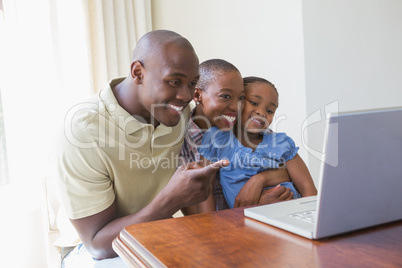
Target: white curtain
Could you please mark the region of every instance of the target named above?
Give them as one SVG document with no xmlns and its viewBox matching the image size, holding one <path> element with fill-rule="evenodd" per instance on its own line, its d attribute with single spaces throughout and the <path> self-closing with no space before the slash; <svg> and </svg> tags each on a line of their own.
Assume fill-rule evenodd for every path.
<svg viewBox="0 0 402 268">
<path fill-rule="evenodd" d="M 39 231 L 32 232 L 26 226 L 40 226 L 41 219 L 36 212 L 42 207 L 42 181 L 44 177 L 52 177 L 54 173 L 55 159 L 52 154 L 56 144 L 54 140 L 58 127 L 63 124 L 64 116 L 70 106 L 82 100 L 105 86 L 111 78 L 119 76 L 128 76 L 131 54 L 138 39 L 144 34 L 152 29 L 151 18 L 151 0 L 3 0 L 4 18 L 0 25 L 0 85 L 3 108 L 9 170 L 10 185 L 0 187 L 0 214 L 8 215 L 0 224 L 0 230 L 13 226 L 24 238 L 24 249 L 26 256 L 22 259 L 18 256 L 20 249 L 5 253 L 3 250 L 20 248 L 19 239 L 14 239 L 15 232 L 5 234 L 1 233 L 2 240 L 7 241 L 7 249 L 0 248 L 0 268 L 8 261 L 19 260 L 22 266 L 12 263 L 14 267 L 43 267 L 43 234 Z M 31 220 L 36 222 L 26 223 Z"/>
<path fill-rule="evenodd" d="M 132 50 L 141 36 L 152 29 L 151 16 L 151 0 L 3 0 L 4 16 L 4 28 L 0 43 L 0 85 L 2 93 L 5 130 L 10 163 L 10 178 L 24 178 L 27 171 L 21 170 L 21 149 L 25 148 L 24 153 L 31 161 L 24 161 L 33 172 L 28 173 L 37 175 L 39 166 L 34 164 L 43 151 L 43 144 L 47 143 L 52 135 L 54 126 L 62 123 L 65 113 L 70 106 L 89 95 L 102 89 L 111 78 L 128 75 Z"/>
<path fill-rule="evenodd" d="M 141 36 L 152 29 L 151 12 L 151 0 L 119 0 L 115 1 L 105 0 L 88 0 L 84 2 L 85 15 L 89 36 L 92 77 L 95 92 L 102 88 L 112 78 L 120 76 L 127 76 L 129 72 L 131 53 L 135 47 L 136 43 Z"/>
</svg>

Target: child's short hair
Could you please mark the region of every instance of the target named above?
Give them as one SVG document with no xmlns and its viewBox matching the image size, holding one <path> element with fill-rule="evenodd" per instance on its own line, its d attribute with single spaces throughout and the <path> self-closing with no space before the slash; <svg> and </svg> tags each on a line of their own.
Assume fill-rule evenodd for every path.
<svg viewBox="0 0 402 268">
<path fill-rule="evenodd" d="M 217 74 L 235 71 L 239 73 L 240 75 L 240 71 L 232 64 L 222 59 L 211 59 L 205 61 L 200 64 L 199 69 L 200 78 L 199 79 L 196 87 L 203 91 L 205 91 L 211 82 L 213 82 Z"/>
<path fill-rule="evenodd" d="M 279 95 L 277 90 L 274 84 L 267 80 L 263 78 L 254 76 L 243 77 L 243 84 L 245 89 L 249 84 L 250 84 L 258 82 L 261 83 L 265 83 L 273 87 L 277 94 Z"/>
</svg>

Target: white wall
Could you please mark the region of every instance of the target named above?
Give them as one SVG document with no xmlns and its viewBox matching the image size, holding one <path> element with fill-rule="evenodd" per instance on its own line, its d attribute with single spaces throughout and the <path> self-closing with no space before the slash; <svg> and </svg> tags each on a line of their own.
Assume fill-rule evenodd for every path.
<svg viewBox="0 0 402 268">
<path fill-rule="evenodd" d="M 279 108 L 276 114 L 278 119 L 277 130 L 286 132 L 295 140 L 296 144 L 301 144 L 301 126 L 306 114 L 305 84 L 304 77 L 304 60 L 301 1 L 255 0 L 251 1 L 237 0 L 172 0 L 152 0 L 153 29 L 167 29 L 176 31 L 188 39 L 193 45 L 201 62 L 211 58 L 222 58 L 236 65 L 244 76 L 252 75 L 264 77 L 275 84 L 279 92 Z M 305 151 L 301 148 L 301 156 L 307 161 Z"/>
<path fill-rule="evenodd" d="M 305 60 L 307 108 L 307 114 L 311 115 L 331 103 L 336 102 L 341 112 L 365 109 L 402 106 L 402 0 L 329 0 L 323 1 L 303 0 L 303 14 L 305 49 Z M 322 147 L 324 126 L 324 121 L 308 127 L 308 144 L 313 148 L 320 151 Z M 310 170 L 317 178 L 319 171 L 320 162 L 310 155 L 309 164 Z"/>
<path fill-rule="evenodd" d="M 279 121 L 277 130 L 287 132 L 301 148 L 301 155 L 308 165 L 317 185 L 320 162 L 312 155 L 307 153 L 312 149 L 321 152 L 323 140 L 325 116 L 323 108 L 328 107 L 332 110 L 346 111 L 385 107 L 402 106 L 402 0 L 301 0 L 297 1 L 257 0 L 250 1 L 240 0 L 152 0 L 153 28 L 174 30 L 187 37 L 194 46 L 201 61 L 215 57 L 223 58 L 235 64 L 244 75 L 258 75 L 272 81 L 278 88 L 280 95 L 280 108 L 276 115 L 281 118 L 285 115 L 288 119 Z M 309 124 L 317 113 L 323 112 L 321 122 L 310 125 L 303 131 L 303 122 Z M 306 143 L 306 148 L 302 144 L 302 138 Z"/>
</svg>

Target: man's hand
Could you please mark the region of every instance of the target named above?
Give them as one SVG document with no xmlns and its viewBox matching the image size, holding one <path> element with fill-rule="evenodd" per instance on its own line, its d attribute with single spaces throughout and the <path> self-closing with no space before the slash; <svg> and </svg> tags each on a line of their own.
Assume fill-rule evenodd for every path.
<svg viewBox="0 0 402 268">
<path fill-rule="evenodd" d="M 176 171 L 163 191 L 164 192 L 169 191 L 171 195 L 175 191 L 176 201 L 179 202 L 178 206 L 183 207 L 187 207 L 205 201 L 211 193 L 212 189 L 212 182 L 217 170 L 230 164 L 228 160 L 221 160 L 211 164 L 209 161 L 192 162 L 186 166 L 180 166 Z"/>
</svg>

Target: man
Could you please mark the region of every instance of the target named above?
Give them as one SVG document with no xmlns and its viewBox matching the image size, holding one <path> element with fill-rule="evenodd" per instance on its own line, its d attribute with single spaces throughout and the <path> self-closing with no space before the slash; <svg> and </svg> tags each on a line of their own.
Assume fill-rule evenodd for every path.
<svg viewBox="0 0 402 268">
<path fill-rule="evenodd" d="M 112 247 L 112 241 L 124 227 L 132 224 L 168 218 L 181 208 L 198 203 L 206 199 L 211 190 L 211 175 L 223 165 L 228 163 L 219 162 L 203 167 L 193 168 L 177 167 L 177 160 L 181 147 L 189 110 L 187 106 L 192 99 L 198 78 L 198 57 L 188 40 L 174 32 L 163 30 L 146 33 L 139 41 L 133 53 L 130 73 L 127 78 L 113 80 L 89 102 L 77 107 L 66 122 L 63 148 L 59 164 L 59 184 L 61 198 L 71 222 L 77 231 L 86 249 L 97 259 L 111 258 L 117 256 Z"/>
</svg>

